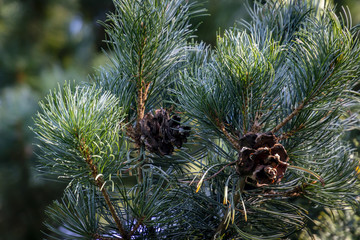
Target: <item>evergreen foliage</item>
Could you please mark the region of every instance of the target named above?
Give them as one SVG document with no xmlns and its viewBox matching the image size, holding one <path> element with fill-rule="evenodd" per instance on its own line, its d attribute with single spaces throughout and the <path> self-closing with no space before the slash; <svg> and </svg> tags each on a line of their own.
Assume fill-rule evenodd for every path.
<svg viewBox="0 0 360 240">
<path fill-rule="evenodd" d="M 356 169 L 359 163 L 352 157 L 353 150 L 342 140 L 342 134 L 356 123 L 356 118 L 344 114 L 358 96 L 351 91 L 359 79 L 360 48 L 356 39 L 356 29 L 347 24 L 346 17 L 338 18 L 330 5 L 320 6 L 310 1 L 268 1 L 264 4 L 256 3 L 250 11 L 253 19 L 220 34 L 214 49 L 192 40 L 194 30 L 189 22 L 191 18 L 205 13 L 201 7 L 185 0 L 114 0 L 116 11 L 108 16 L 107 27 L 110 64 L 100 69 L 96 75 L 91 77 L 92 84 L 72 89 L 69 84 L 50 93 L 44 102 L 40 103 L 42 110 L 36 117 L 34 130 L 41 142 L 40 168 L 44 174 L 66 179 L 69 183 L 62 201 L 57 201 L 48 209 L 49 221 L 47 225 L 54 234 L 48 237 L 56 239 L 271 239 L 284 238 L 305 227 L 308 220 L 308 213 L 315 204 L 338 208 L 357 205 L 358 180 Z M 309 201 L 311 205 L 303 205 L 303 200 Z"/>
<path fill-rule="evenodd" d="M 40 102 L 43 113 L 38 113 L 35 132 L 39 140 L 47 144 L 38 147 L 42 150 L 41 161 L 41 169 L 48 174 L 53 174 L 60 178 L 67 178 L 74 180 L 77 178 L 87 177 L 88 173 L 88 159 L 91 154 L 91 159 L 97 167 L 97 174 L 109 173 L 118 171 L 117 160 L 123 156 L 119 155 L 119 146 L 118 142 L 120 125 L 123 117 L 117 98 L 110 93 L 103 93 L 94 87 L 80 89 L 78 86 L 73 92 L 67 83 L 63 89 L 49 94 L 46 99 L 46 103 Z"/>
</svg>

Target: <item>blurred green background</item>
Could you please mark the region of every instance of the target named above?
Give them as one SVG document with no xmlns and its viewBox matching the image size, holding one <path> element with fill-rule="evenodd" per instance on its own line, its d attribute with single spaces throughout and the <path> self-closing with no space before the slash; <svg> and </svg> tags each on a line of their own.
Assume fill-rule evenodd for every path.
<svg viewBox="0 0 360 240">
<path fill-rule="evenodd" d="M 35 139 L 28 127 L 33 124 L 32 118 L 38 109 L 38 101 L 42 99 L 47 92 L 67 80 L 74 80 L 78 83 L 86 81 L 88 75 L 94 73 L 96 68 L 105 64 L 107 60 L 102 51 L 106 46 L 103 41 L 105 37 L 104 28 L 97 22 L 106 20 L 106 13 L 114 10 L 112 0 L 0 0 L 0 240 L 41 239 L 44 235 L 40 231 L 46 231 L 42 224 L 44 220 L 44 208 L 55 199 L 61 197 L 64 185 L 47 181 L 37 178 L 34 168 L 36 164 L 36 151 L 34 147 Z M 221 32 L 226 28 L 233 26 L 234 22 L 248 17 L 244 4 L 244 0 L 211 0 L 203 2 L 211 16 L 204 17 L 194 20 L 194 27 L 201 23 L 198 28 L 198 39 L 214 45 L 217 32 Z M 339 5 L 348 5 L 351 11 L 354 24 L 360 22 L 360 0 L 339 0 L 334 2 Z M 355 131 L 348 136 L 355 145 L 360 141 L 359 132 Z"/>
</svg>

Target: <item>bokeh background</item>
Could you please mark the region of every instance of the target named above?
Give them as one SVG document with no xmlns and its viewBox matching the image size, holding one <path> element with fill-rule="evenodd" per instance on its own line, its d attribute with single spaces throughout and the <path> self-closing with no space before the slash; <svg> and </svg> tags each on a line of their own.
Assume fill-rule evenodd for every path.
<svg viewBox="0 0 360 240">
<path fill-rule="evenodd" d="M 42 239 L 46 230 L 43 225 L 45 207 L 55 199 L 59 199 L 65 186 L 61 184 L 42 180 L 38 178 L 34 167 L 36 163 L 36 140 L 29 129 L 33 122 L 32 118 L 38 109 L 38 103 L 48 91 L 67 80 L 79 82 L 87 81 L 87 76 L 94 73 L 99 66 L 106 64 L 107 59 L 103 51 L 106 47 L 104 30 L 99 21 L 105 21 L 107 12 L 115 10 L 111 0 L 0 0 L 0 240 Z M 208 10 L 209 16 L 199 18 L 193 21 L 194 27 L 200 23 L 198 30 L 198 40 L 214 45 L 217 33 L 221 33 L 225 29 L 233 26 L 234 22 L 249 18 L 244 3 L 253 1 L 235 0 L 200 0 Z M 354 211 L 346 215 L 341 226 L 335 224 L 332 218 L 324 220 L 327 226 L 334 225 L 336 232 L 347 230 L 346 236 L 351 236 L 351 239 L 360 239 L 360 233 L 356 230 L 358 224 L 360 230 L 360 217 Z M 354 25 L 360 22 L 360 0 L 334 0 L 334 4 L 348 6 L 351 12 Z M 347 139 L 352 143 L 354 147 L 359 147 L 360 136 L 359 131 L 355 129 L 347 135 Z M 321 235 L 321 226 L 314 229 Z M 319 217 L 326 216 L 320 213 Z"/>
</svg>

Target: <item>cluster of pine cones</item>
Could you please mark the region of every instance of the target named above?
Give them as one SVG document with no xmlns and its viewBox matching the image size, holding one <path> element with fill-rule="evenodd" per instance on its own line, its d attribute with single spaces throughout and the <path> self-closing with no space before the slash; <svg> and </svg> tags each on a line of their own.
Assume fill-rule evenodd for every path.
<svg viewBox="0 0 360 240">
<path fill-rule="evenodd" d="M 240 139 L 240 145 L 241 149 L 236 164 L 236 170 L 239 175 L 243 176 L 247 176 L 247 182 L 258 187 L 279 182 L 283 177 L 287 168 L 289 157 L 284 147 L 278 141 L 277 137 L 272 132 L 264 133 L 253 133 L 249 132 Z M 155 110 L 154 114 L 150 112 L 145 115 L 140 121 L 136 139 L 139 146 L 143 143 L 148 151 L 161 155 L 171 155 L 174 151 L 174 147 L 181 148 L 183 144 L 187 142 L 187 138 L 190 134 L 191 127 L 180 125 L 181 118 L 175 114 L 170 118 L 169 111 L 162 108 Z"/>
</svg>

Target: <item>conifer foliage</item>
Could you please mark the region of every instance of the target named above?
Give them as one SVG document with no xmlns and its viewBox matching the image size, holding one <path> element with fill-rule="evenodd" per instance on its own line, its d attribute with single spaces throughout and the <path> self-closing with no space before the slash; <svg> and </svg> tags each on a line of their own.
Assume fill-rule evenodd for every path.
<svg viewBox="0 0 360 240">
<path fill-rule="evenodd" d="M 358 163 L 353 157 L 353 150 L 342 141 L 342 134 L 356 123 L 356 118 L 344 114 L 358 96 L 351 89 L 359 81 L 360 67 L 360 47 L 357 41 L 357 27 L 352 27 L 345 13 L 338 18 L 330 5 L 323 6 L 307 0 L 267 1 L 248 8 L 253 20 L 243 22 L 217 36 L 217 45 L 213 48 L 192 40 L 196 31 L 190 23 L 191 18 L 204 14 L 204 10 L 197 4 L 184 0 L 113 0 L 117 11 L 109 14 L 105 24 L 111 64 L 100 68 L 97 74 L 89 78 L 91 83 L 79 87 L 68 84 L 50 93 L 40 105 L 42 109 L 36 117 L 34 131 L 40 140 L 39 169 L 45 176 L 54 176 L 69 183 L 61 200 L 48 207 L 48 238 L 57 239 L 276 239 L 286 237 L 306 226 L 309 212 L 314 205 L 325 205 L 333 208 L 356 206 L 359 187 L 356 170 Z"/>
</svg>

